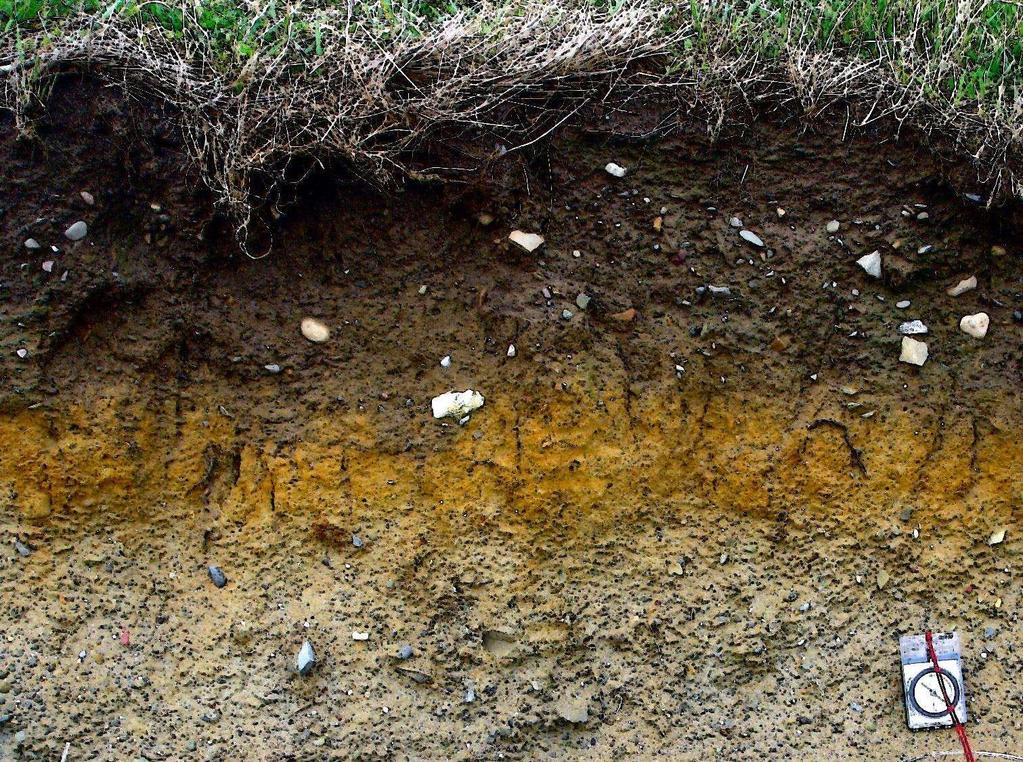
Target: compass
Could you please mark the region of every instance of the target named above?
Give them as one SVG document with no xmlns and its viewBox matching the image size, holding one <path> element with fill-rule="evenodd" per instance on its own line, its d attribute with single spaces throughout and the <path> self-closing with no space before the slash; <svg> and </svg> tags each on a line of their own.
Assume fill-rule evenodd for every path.
<svg viewBox="0 0 1023 762">
<path fill-rule="evenodd" d="M 958 702 L 960 691 L 959 681 L 946 668 L 936 672 L 931 664 L 930 669 L 919 672 L 909 685 L 908 698 L 916 711 L 930 718 L 942 718 L 949 714 L 949 709 L 945 702 L 944 696 L 948 695 L 950 704 L 954 707 Z"/>
<path fill-rule="evenodd" d="M 962 722 L 966 721 L 966 705 L 958 633 L 934 634 L 933 640 L 938 661 L 937 671 L 928 655 L 925 636 L 905 636 L 900 639 L 900 649 L 907 721 L 909 728 L 914 730 L 949 727 L 953 726 L 953 720 L 942 691 L 943 687 L 958 719 Z"/>
</svg>

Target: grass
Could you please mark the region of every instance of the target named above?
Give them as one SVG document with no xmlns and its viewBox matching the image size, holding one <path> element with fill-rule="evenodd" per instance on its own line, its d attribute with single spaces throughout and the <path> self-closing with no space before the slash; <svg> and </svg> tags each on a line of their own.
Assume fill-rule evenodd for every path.
<svg viewBox="0 0 1023 762">
<path fill-rule="evenodd" d="M 737 46 L 754 45 L 766 59 L 782 57 L 795 35 L 803 44 L 869 61 L 879 56 L 897 59 L 909 46 L 917 53 L 928 50 L 943 58 L 948 75 L 934 85 L 954 102 L 996 100 L 1000 91 L 1018 92 L 1023 84 L 1023 4 L 1012 2 L 973 2 L 957 0 L 754 0 L 750 2 L 693 2 L 676 2 L 665 33 L 689 21 L 699 30 L 726 31 Z M 191 32 L 185 26 L 192 22 L 206 35 L 220 65 L 238 64 L 258 53 L 273 55 L 297 36 L 305 39 L 304 52 L 312 59 L 322 50 L 321 12 L 341 5 L 328 3 L 294 4 L 280 2 L 246 3 L 235 0 L 204 0 L 187 15 L 175 3 L 129 0 L 0 0 L 0 27 L 5 35 L 49 25 L 59 34 L 61 19 L 84 13 L 103 19 L 133 19 L 154 31 L 180 38 Z M 389 28 L 400 27 L 403 34 L 423 30 L 476 4 L 452 0 L 383 0 L 353 4 L 351 12 L 374 26 L 385 39 Z M 625 5 L 625 0 L 593 0 L 591 7 L 613 14 Z M 707 43 L 709 36 L 686 40 L 690 49 Z M 900 73 L 909 84 L 915 72 L 911 69 Z"/>
<path fill-rule="evenodd" d="M 698 114 L 712 130 L 770 105 L 813 116 L 840 108 L 853 128 L 886 123 L 896 130 L 907 124 L 954 144 L 993 188 L 1023 197 L 1023 4 L 990 0 L 463 0 L 292 0 L 193 0 L 179 3 L 129 0 L 0 0 L 0 102 L 29 130 L 32 109 L 48 76 L 67 67 L 87 68 L 141 93 L 173 102 L 181 111 L 185 134 L 211 185 L 245 231 L 256 186 L 274 188 L 295 168 L 342 159 L 369 178 L 384 182 L 421 173 L 407 157 L 429 141 L 464 147 L 465 160 L 445 174 L 465 172 L 490 158 L 481 146 L 529 147 L 565 123 L 643 93 L 676 100 L 678 114 Z"/>
</svg>

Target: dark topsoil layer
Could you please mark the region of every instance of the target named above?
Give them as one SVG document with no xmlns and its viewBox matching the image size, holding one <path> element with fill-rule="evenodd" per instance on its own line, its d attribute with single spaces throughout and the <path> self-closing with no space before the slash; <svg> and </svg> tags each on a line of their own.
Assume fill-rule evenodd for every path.
<svg viewBox="0 0 1023 762">
<path fill-rule="evenodd" d="M 979 276 L 979 302 L 996 324 L 1011 324 L 1013 310 L 1023 305 L 1015 269 L 1016 209 L 987 210 L 962 194 L 985 192 L 969 184 L 969 169 L 940 163 L 927 152 L 873 133 L 843 143 L 835 134 L 766 123 L 712 145 L 690 135 L 645 144 L 583 133 L 543 147 L 529 157 L 515 155 L 473 184 L 411 185 L 387 195 L 337 175 L 309 180 L 278 220 L 276 210 L 262 209 L 255 230 L 269 222 L 275 247 L 258 263 L 241 254 L 229 226 L 215 216 L 169 120 L 77 78 L 61 80 L 31 139 L 19 139 L 9 122 L 1 134 L 3 244 L 9 253 L 1 265 L 4 319 L 0 373 L 5 401 L 16 407 L 59 396 L 78 384 L 134 373 L 169 391 L 209 373 L 227 379 L 238 393 L 265 381 L 265 364 L 277 363 L 291 379 L 281 393 L 299 392 L 308 404 L 328 404 L 336 389 L 315 390 L 315 381 L 344 366 L 353 378 L 370 378 L 377 361 L 358 351 L 372 343 L 385 375 L 405 387 L 361 390 L 366 395 L 414 396 L 423 370 L 467 341 L 484 354 L 501 355 L 511 341 L 550 357 L 610 342 L 629 355 L 628 370 L 640 381 L 671 369 L 671 354 L 701 368 L 687 382 L 706 383 L 749 363 L 769 369 L 755 383 L 808 384 L 811 374 L 831 368 L 833 377 L 891 365 L 898 353 L 890 302 L 928 288 L 934 360 L 951 369 L 963 389 L 1021 371 L 1017 342 L 989 342 L 982 352 L 942 352 L 964 306 L 938 290 L 963 273 Z M 325 298 L 374 304 L 327 353 L 296 339 L 295 325 L 304 314 L 323 315 Z M 437 323 L 435 344 L 416 338 L 424 317 L 414 298 L 421 283 L 446 304 L 478 312 L 485 333 L 468 337 Z M 884 254 L 885 288 L 878 290 L 853 262 L 876 248 Z M 515 227 L 545 234 L 547 250 L 527 256 L 506 241 Z M 618 323 L 607 316 L 634 307 L 646 319 L 625 344 L 615 340 Z M 734 214 L 766 241 L 768 254 L 745 245 L 727 223 Z M 554 320 L 580 291 L 594 297 L 584 319 Z M 81 243 L 68 243 L 62 231 L 76 219 L 88 221 L 90 235 Z M 601 170 L 606 159 L 629 165 L 630 177 L 616 182 Z M 732 296 L 717 299 L 697 291 L 706 284 L 731 286 Z M 779 335 L 793 346 L 781 357 L 765 351 Z M 824 226 L 832 218 L 843 221 L 839 235 L 827 236 Z M 927 221 L 906 218 L 903 209 L 918 213 L 926 204 Z M 30 235 L 44 246 L 34 253 L 22 247 Z M 1009 246 L 1009 257 L 992 256 L 992 246 Z M 480 212 L 495 217 L 488 228 L 477 223 Z M 81 200 L 80 190 L 94 194 L 95 207 Z M 14 355 L 19 346 L 30 350 L 27 362 Z M 652 228 L 664 206 L 663 232 Z M 686 331 L 666 331 L 666 317 Z M 896 393 L 905 374 L 890 379 Z M 264 235 L 252 247 L 265 249 Z"/>
</svg>

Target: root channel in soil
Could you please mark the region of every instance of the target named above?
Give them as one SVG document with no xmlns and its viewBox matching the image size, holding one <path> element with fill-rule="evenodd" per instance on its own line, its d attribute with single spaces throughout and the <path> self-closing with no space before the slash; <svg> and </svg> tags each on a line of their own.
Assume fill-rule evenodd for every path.
<svg viewBox="0 0 1023 762">
<path fill-rule="evenodd" d="M 962 634 L 973 748 L 1020 753 L 1018 516 L 1023 489 L 1020 380 L 1023 289 L 1018 210 L 988 210 L 913 142 L 812 133 L 768 122 L 713 145 L 690 135 L 641 144 L 577 132 L 470 185 L 421 186 L 386 196 L 340 176 L 315 178 L 272 225 L 273 254 L 252 262 L 217 223 L 166 120 L 60 86 L 33 143 L 2 124 L 2 412 L 0 416 L 0 581 L 0 757 L 92 759 L 469 759 L 598 758 L 899 760 L 957 748 L 952 731 L 913 734 L 906 730 L 898 665 L 898 635 L 955 628 Z M 433 419 L 429 402 L 443 392 L 472 388 L 487 399 L 465 422 Z M 922 320 L 930 356 L 922 368 L 899 362 L 902 322 Z M 983 339 L 961 331 L 960 318 L 984 311 L 991 319 Z M 543 235 L 545 244 L 530 254 L 507 239 L 513 229 Z M 296 674 L 295 655 L 308 639 L 319 660 L 308 676 Z M 298 329 L 306 316 L 324 322 L 331 338 L 313 344 Z M 883 277 L 873 279 L 856 261 L 879 251 Z M 978 286 L 954 297 L 946 289 L 973 275 Z M 74 243 L 63 232 L 80 219 L 89 233 Z M 208 565 L 221 567 L 228 583 L 215 587 Z M 618 179 L 603 169 L 612 160 L 628 170 Z"/>
</svg>

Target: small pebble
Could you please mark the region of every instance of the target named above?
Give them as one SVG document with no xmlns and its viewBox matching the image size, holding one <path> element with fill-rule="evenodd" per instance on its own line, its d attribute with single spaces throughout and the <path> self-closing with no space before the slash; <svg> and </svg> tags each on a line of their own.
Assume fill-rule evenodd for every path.
<svg viewBox="0 0 1023 762">
<path fill-rule="evenodd" d="M 507 351 L 507 357 L 512 358 L 516 356 L 517 352 L 516 348 L 514 344 L 509 344 Z"/>
<path fill-rule="evenodd" d="M 904 309 L 908 308 L 911 304 L 911 300 L 903 300 L 896 303 L 896 307 L 900 309 Z"/>
<path fill-rule="evenodd" d="M 729 225 L 734 228 L 743 228 L 743 223 L 741 219 L 733 216 L 729 221 Z"/>
<path fill-rule="evenodd" d="M 510 240 L 527 252 L 531 253 L 543 245 L 545 241 L 543 237 L 537 234 L 524 232 L 519 230 L 516 230 L 509 234 L 509 240 Z"/>
<path fill-rule="evenodd" d="M 316 663 L 316 656 L 311 644 L 307 639 L 303 644 L 297 656 L 296 667 L 299 674 L 303 676 L 308 675 L 312 670 Z"/>
<path fill-rule="evenodd" d="M 955 285 L 947 289 L 947 294 L 951 296 L 958 296 L 976 288 L 978 284 L 977 277 L 972 275 L 967 278 L 962 279 Z"/>
<path fill-rule="evenodd" d="M 743 239 L 755 247 L 762 248 L 764 244 L 761 238 L 751 231 L 744 229 L 739 233 Z"/>
<path fill-rule="evenodd" d="M 581 310 L 585 310 L 588 306 L 591 301 L 591 297 L 584 293 L 579 293 L 576 298 L 576 304 Z"/>
<path fill-rule="evenodd" d="M 265 370 L 272 374 L 279 374 L 281 371 L 281 366 L 275 363 L 274 363 L 264 365 Z"/>
<path fill-rule="evenodd" d="M 627 169 L 613 162 L 610 162 L 605 165 L 605 171 L 609 174 L 617 178 L 623 178 L 627 173 Z"/>
<path fill-rule="evenodd" d="M 960 321 L 960 329 L 965 333 L 975 338 L 984 338 L 988 330 L 990 322 L 989 316 L 983 312 L 964 316 Z"/>
<path fill-rule="evenodd" d="M 86 237 L 88 231 L 88 227 L 84 221 L 77 221 L 65 230 L 65 237 L 72 241 L 78 241 Z"/>
<path fill-rule="evenodd" d="M 28 238 L 24 243 L 25 248 L 29 250 L 37 250 L 41 248 L 41 246 L 37 240 L 33 238 Z"/>
<path fill-rule="evenodd" d="M 311 342 L 318 343 L 326 342 L 330 337 L 330 330 L 323 322 L 311 317 L 307 317 L 301 320 L 300 328 L 302 335 Z"/>
<path fill-rule="evenodd" d="M 444 356 L 440 361 L 441 367 L 445 368 L 449 368 L 451 365 L 451 356 Z"/>
<path fill-rule="evenodd" d="M 838 232 L 840 228 L 840 222 L 836 220 L 832 220 L 827 223 L 826 228 L 827 233 L 834 234 Z"/>
<path fill-rule="evenodd" d="M 352 537 L 352 543 L 355 548 L 360 548 L 364 547 L 364 542 L 360 536 L 353 534 Z"/>
<path fill-rule="evenodd" d="M 414 653 L 414 651 L 411 645 L 405 644 L 400 648 L 398 656 L 401 660 L 406 660 L 412 657 Z"/>
<path fill-rule="evenodd" d="M 875 251 L 863 256 L 856 260 L 857 264 L 869 275 L 875 278 L 880 278 L 881 274 L 882 260 L 879 251 Z"/>
<path fill-rule="evenodd" d="M 921 341 L 916 340 L 908 336 L 903 336 L 899 361 L 918 366 L 923 366 L 928 358 L 928 348 L 926 343 Z"/>
<path fill-rule="evenodd" d="M 574 313 L 567 308 L 563 310 L 561 315 L 563 319 L 567 321 L 572 319 Z"/>
<path fill-rule="evenodd" d="M 913 320 L 911 321 L 903 322 L 898 328 L 899 333 L 903 335 L 915 335 L 928 333 L 928 328 L 921 320 Z"/>
<path fill-rule="evenodd" d="M 220 567 L 213 565 L 209 565 L 208 570 L 209 577 L 217 588 L 222 588 L 227 584 L 227 579 Z"/>
</svg>

